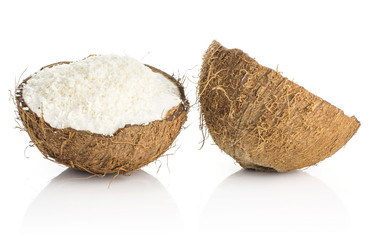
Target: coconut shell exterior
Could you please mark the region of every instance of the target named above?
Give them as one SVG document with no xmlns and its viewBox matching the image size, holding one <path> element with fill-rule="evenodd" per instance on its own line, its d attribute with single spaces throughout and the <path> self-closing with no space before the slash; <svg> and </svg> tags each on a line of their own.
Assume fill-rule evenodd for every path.
<svg viewBox="0 0 375 240">
<path fill-rule="evenodd" d="M 179 133 L 184 123 L 187 119 L 189 104 L 186 99 L 182 85 L 176 79 L 160 70 L 151 66 L 145 65 L 153 71 L 161 74 L 171 81 L 178 87 L 182 101 L 179 105 L 169 110 L 164 119 L 160 120 L 154 121 L 146 125 L 127 125 L 117 130 L 112 136 L 97 134 L 87 131 L 76 130 L 71 128 L 57 129 L 52 127 L 39 116 L 30 109 L 25 102 L 22 94 L 23 88 L 31 76 L 24 80 L 18 87 L 16 91 L 16 100 L 19 116 L 32 141 L 44 156 L 49 159 L 72 168 L 88 172 L 97 175 L 104 175 L 114 173 L 125 173 L 134 171 L 144 166 L 160 157 L 164 152 L 168 150 Z M 45 67 L 52 67 L 59 64 L 67 64 L 71 62 L 60 62 Z"/>
<path fill-rule="evenodd" d="M 236 160 L 242 167 L 262 171 L 273 171 L 284 172 L 313 165 L 332 155 L 345 145 L 358 129 L 361 123 L 355 118 L 346 116 L 343 111 L 284 77 L 278 72 L 259 64 L 240 49 L 227 49 L 214 40 L 204 55 L 198 86 L 198 91 L 201 108 L 201 116 L 207 127 L 210 134 L 217 145 L 225 152 Z"/>
</svg>

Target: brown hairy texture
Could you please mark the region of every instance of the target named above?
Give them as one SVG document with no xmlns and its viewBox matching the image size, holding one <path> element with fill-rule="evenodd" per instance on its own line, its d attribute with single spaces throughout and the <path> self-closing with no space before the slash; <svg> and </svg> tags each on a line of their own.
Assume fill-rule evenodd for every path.
<svg viewBox="0 0 375 240">
<path fill-rule="evenodd" d="M 198 88 L 198 95 L 201 106 L 201 117 L 214 141 L 221 149 L 236 160 L 242 167 L 262 171 L 274 171 L 283 172 L 301 168 L 315 164 L 332 155 L 348 142 L 358 129 L 360 124 L 355 117 L 348 117 L 339 109 L 308 91 L 302 87 L 284 77 L 278 72 L 259 64 L 240 49 L 227 49 L 214 40 L 204 55 Z"/>
<path fill-rule="evenodd" d="M 97 175 L 104 175 L 114 173 L 123 173 L 135 171 L 160 157 L 164 152 L 168 150 L 180 131 L 184 123 L 187 119 L 187 113 L 189 109 L 189 105 L 184 93 L 183 87 L 176 79 L 156 68 L 146 65 L 154 72 L 161 74 L 172 82 L 178 87 L 182 102 L 177 106 L 169 110 L 166 116 L 163 120 L 154 121 L 146 125 L 126 125 L 122 128 L 118 129 L 112 136 L 108 136 L 70 128 L 58 129 L 52 127 L 28 107 L 23 98 L 22 92 L 24 87 L 31 76 L 27 78 L 20 84 L 16 90 L 16 102 L 19 116 L 32 141 L 46 158 L 61 164 Z M 61 64 L 68 64 L 71 62 L 60 62 L 43 67 L 52 67 Z"/>
</svg>

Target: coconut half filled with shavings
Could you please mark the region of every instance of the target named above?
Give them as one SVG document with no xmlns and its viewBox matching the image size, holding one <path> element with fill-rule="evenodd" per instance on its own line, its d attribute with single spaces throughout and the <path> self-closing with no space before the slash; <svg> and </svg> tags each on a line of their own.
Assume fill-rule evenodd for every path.
<svg viewBox="0 0 375 240">
<path fill-rule="evenodd" d="M 22 81 L 17 88 L 15 97 L 19 116 L 33 143 L 45 157 L 58 163 L 97 175 L 104 175 L 114 173 L 125 173 L 134 171 L 157 159 L 170 148 L 187 118 L 189 104 L 185 96 L 183 87 L 179 81 L 157 68 L 143 64 L 127 56 L 107 55 L 94 55 L 79 61 L 73 62 L 61 62 L 49 65 Z"/>
<path fill-rule="evenodd" d="M 217 42 L 213 41 L 204 55 L 198 86 L 198 95 L 201 108 L 201 126 L 206 126 L 215 143 L 225 152 L 236 160 L 242 167 L 262 171 L 271 171 L 284 172 L 313 165 L 331 156 L 347 143 L 360 127 L 360 123 L 354 116 L 350 117 L 345 115 L 343 111 L 284 77 L 278 72 L 261 65 L 239 49 L 227 49 Z"/>
</svg>

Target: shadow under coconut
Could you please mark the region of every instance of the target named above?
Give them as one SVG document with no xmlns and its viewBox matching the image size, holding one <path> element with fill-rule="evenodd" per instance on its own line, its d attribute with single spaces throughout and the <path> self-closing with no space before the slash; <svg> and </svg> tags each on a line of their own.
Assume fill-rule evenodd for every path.
<svg viewBox="0 0 375 240">
<path fill-rule="evenodd" d="M 25 215 L 22 229 L 24 233 L 36 233 L 57 232 L 67 234 L 83 233 L 87 235 L 94 235 L 98 233 L 121 234 L 136 232 L 144 233 L 146 229 L 150 233 L 154 232 L 179 230 L 181 222 L 176 204 L 160 182 L 152 176 L 141 170 L 135 172 L 130 176 L 119 175 L 108 189 L 108 187 L 114 175 L 102 178 L 78 179 L 76 178 L 88 178 L 90 174 L 72 169 L 67 169 L 55 178 L 51 182 L 36 198 L 29 207 Z"/>
<path fill-rule="evenodd" d="M 202 214 L 200 224 L 201 230 L 228 231 L 312 231 L 323 230 L 321 231 L 341 230 L 349 226 L 349 220 L 344 207 L 340 200 L 334 192 L 320 180 L 302 171 L 296 171 L 285 173 L 262 173 L 243 169 L 231 175 L 219 185 L 210 198 L 207 205 Z"/>
</svg>

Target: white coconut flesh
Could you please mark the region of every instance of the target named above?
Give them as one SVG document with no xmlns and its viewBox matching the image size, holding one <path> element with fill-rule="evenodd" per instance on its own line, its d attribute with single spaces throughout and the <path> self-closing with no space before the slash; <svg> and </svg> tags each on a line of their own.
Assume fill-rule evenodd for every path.
<svg viewBox="0 0 375 240">
<path fill-rule="evenodd" d="M 128 124 L 147 124 L 156 120 L 162 120 L 170 109 L 178 105 L 182 100 L 177 86 L 161 74 L 154 72 L 140 62 L 127 56 L 107 55 L 89 57 L 80 61 L 55 66 L 51 68 L 46 68 L 34 74 L 27 82 L 23 90 L 23 97 L 25 102 L 31 110 L 41 117 L 53 127 L 60 129 L 69 127 L 78 130 L 87 130 L 91 132 L 106 135 L 112 135 L 119 129 Z"/>
</svg>

